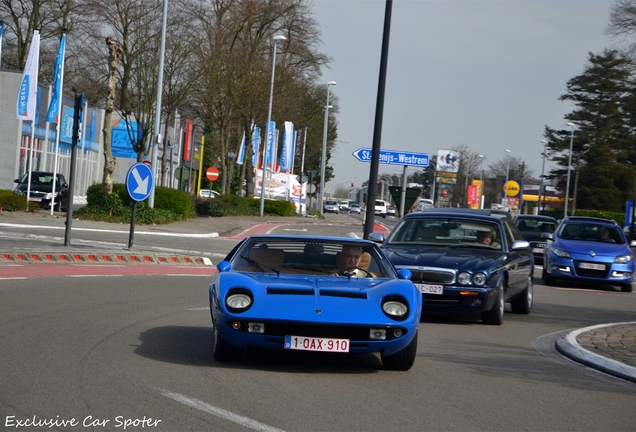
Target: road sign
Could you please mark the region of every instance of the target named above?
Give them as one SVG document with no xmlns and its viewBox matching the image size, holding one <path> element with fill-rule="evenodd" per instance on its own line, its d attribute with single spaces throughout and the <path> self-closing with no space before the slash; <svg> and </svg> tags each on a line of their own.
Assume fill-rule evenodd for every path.
<svg viewBox="0 0 636 432">
<path fill-rule="evenodd" d="M 306 183 L 304 182 L 308 181 L 308 177 L 307 176 L 303 174 L 298 174 L 300 175 L 296 176 L 296 180 L 301 184 Z"/>
<path fill-rule="evenodd" d="M 180 166 L 175 169 L 175 178 L 181 182 L 189 179 L 189 168 L 185 166 Z"/>
<path fill-rule="evenodd" d="M 152 190 L 154 183 L 152 172 L 148 164 L 141 163 L 135 163 L 129 170 L 126 177 L 126 188 L 132 200 L 137 201 L 142 201 L 149 197 Z"/>
<path fill-rule="evenodd" d="M 213 181 L 217 180 L 219 176 L 219 172 L 217 168 L 213 167 L 211 167 L 207 169 L 206 174 L 206 178 L 211 181 Z"/>
<path fill-rule="evenodd" d="M 429 154 L 394 151 L 380 150 L 379 163 L 387 164 L 415 166 L 425 168 L 429 166 Z M 355 158 L 363 162 L 371 162 L 372 154 L 372 149 L 368 148 L 361 148 L 352 153 Z"/>
</svg>

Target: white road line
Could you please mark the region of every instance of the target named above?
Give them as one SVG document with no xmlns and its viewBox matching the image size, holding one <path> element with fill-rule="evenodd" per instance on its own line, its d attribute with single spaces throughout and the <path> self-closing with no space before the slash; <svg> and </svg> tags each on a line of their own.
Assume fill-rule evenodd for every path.
<svg viewBox="0 0 636 432">
<path fill-rule="evenodd" d="M 243 416 L 238 415 L 229 411 L 210 405 L 204 402 L 181 394 L 169 392 L 164 390 L 160 390 L 161 394 L 164 396 L 191 407 L 241 425 L 255 430 L 267 432 L 284 432 L 283 430 L 267 425 Z"/>
<path fill-rule="evenodd" d="M 218 233 L 196 234 L 178 233 L 158 232 L 136 231 L 135 234 L 142 234 L 164 236 L 182 237 L 203 238 L 210 238 L 219 237 Z M 66 230 L 66 227 L 46 226 L 34 225 L 16 224 L 0 223 L 0 227 L 24 228 L 33 229 L 43 229 Z M 73 227 L 72 231 L 86 231 L 93 232 L 114 233 L 126 234 L 130 231 L 97 229 L 87 228 Z"/>
</svg>

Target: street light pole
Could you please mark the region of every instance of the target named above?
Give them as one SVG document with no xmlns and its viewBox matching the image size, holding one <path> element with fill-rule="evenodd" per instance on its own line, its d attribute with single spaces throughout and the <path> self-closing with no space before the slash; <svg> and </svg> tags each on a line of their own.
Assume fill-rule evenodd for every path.
<svg viewBox="0 0 636 432">
<path fill-rule="evenodd" d="M 570 178 L 572 158 L 573 147 L 573 143 L 574 129 L 575 124 L 571 122 L 567 125 L 571 127 L 571 135 L 569 153 L 568 165 L 567 176 L 565 196 L 564 211 L 564 218 L 567 217 L 568 206 L 569 196 L 569 192 Z"/>
<path fill-rule="evenodd" d="M 542 165 L 542 169 L 538 199 L 538 213 L 540 213 L 542 209 L 542 202 L 541 204 L 542 199 L 545 195 L 544 188 L 544 179 L 545 161 L 547 154 L 547 149 L 548 141 L 544 140 L 540 140 L 544 145 L 544 152 L 542 153 L 543 159 Z"/>
<path fill-rule="evenodd" d="M 510 155 L 511 151 L 507 149 L 505 151 L 507 154 L 507 161 L 506 178 L 505 183 L 503 188 L 503 192 L 505 200 L 505 204 L 507 208 L 508 205 L 508 194 L 507 194 L 509 178 L 510 157 Z M 503 198 L 502 200 L 502 205 L 503 203 Z"/>
<path fill-rule="evenodd" d="M 270 130 L 272 107 L 274 83 L 276 59 L 276 53 L 277 41 L 281 40 L 282 41 L 286 40 L 286 36 L 278 35 L 273 38 L 274 43 L 273 50 L 271 81 L 268 114 L 266 128 L 266 135 L 263 141 L 262 162 L 262 178 L 260 204 L 260 216 L 264 217 L 264 202 L 266 182 L 266 177 L 267 151 L 267 147 L 271 131 Z"/>
<path fill-rule="evenodd" d="M 327 140 L 328 126 L 329 100 L 330 93 L 329 92 L 329 86 L 338 84 L 334 81 L 327 82 L 327 96 L 326 101 L 324 122 L 323 137 L 322 149 L 321 164 L 320 185 L 319 202 L 319 211 L 321 215 L 324 213 L 323 205 L 324 191 L 326 184 L 325 174 L 326 168 L 326 152 Z"/>
</svg>

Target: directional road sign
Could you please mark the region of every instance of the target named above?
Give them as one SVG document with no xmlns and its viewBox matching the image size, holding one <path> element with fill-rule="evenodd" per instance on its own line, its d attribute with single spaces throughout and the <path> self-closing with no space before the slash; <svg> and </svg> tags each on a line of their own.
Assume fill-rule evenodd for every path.
<svg viewBox="0 0 636 432">
<path fill-rule="evenodd" d="M 150 194 L 153 187 L 153 177 L 151 167 L 144 163 L 135 163 L 129 170 L 126 177 L 126 188 L 132 200 L 137 201 L 144 201 Z"/>
<path fill-rule="evenodd" d="M 425 168 L 429 166 L 429 154 L 397 151 L 380 150 L 379 163 L 387 164 L 415 166 Z M 361 148 L 353 152 L 353 156 L 360 161 L 365 162 L 371 162 L 372 154 L 372 149 L 368 148 Z"/>
</svg>

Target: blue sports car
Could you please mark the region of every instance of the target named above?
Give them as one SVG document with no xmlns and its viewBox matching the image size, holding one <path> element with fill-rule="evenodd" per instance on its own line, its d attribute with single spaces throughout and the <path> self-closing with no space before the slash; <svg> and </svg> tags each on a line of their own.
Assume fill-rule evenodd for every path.
<svg viewBox="0 0 636 432">
<path fill-rule="evenodd" d="M 620 286 L 622 292 L 632 292 L 632 280 L 635 268 L 634 254 L 620 226 L 613 221 L 605 219 L 572 216 L 563 220 L 554 234 L 550 238 L 544 251 L 544 265 L 542 277 L 546 285 L 555 285 L 557 279 L 608 284 Z"/>
<path fill-rule="evenodd" d="M 383 366 L 391 370 L 407 370 L 411 368 L 416 357 L 419 325 L 423 298 L 411 281 L 409 270 L 397 271 L 374 242 L 348 238 L 262 235 L 249 237 L 240 242 L 217 267 L 218 271 L 208 288 L 213 329 L 213 356 L 218 361 L 239 361 L 242 352 L 251 347 L 337 353 L 380 353 Z"/>
</svg>

